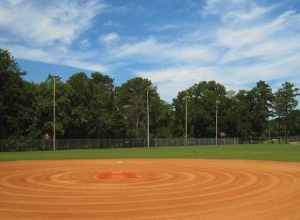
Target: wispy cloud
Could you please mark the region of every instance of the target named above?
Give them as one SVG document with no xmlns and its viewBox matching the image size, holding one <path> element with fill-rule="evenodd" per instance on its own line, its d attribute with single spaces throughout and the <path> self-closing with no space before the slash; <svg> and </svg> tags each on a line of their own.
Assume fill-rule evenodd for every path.
<svg viewBox="0 0 300 220">
<path fill-rule="evenodd" d="M 151 60 L 151 62 L 166 62 L 170 63 L 183 62 L 188 63 L 200 61 L 203 62 L 208 62 L 214 60 L 216 57 L 216 55 L 213 47 L 209 48 L 202 45 L 179 44 L 175 42 L 168 43 L 159 42 L 153 37 L 143 41 L 132 44 L 126 44 L 120 47 L 113 52 L 113 56 L 117 58 L 123 58 L 134 57 L 140 61 L 145 60 Z"/>
<path fill-rule="evenodd" d="M 91 44 L 88 39 L 84 39 L 78 43 L 80 48 L 83 49 L 87 49 Z"/>
<path fill-rule="evenodd" d="M 179 26 L 173 25 L 168 24 L 168 25 L 159 26 L 153 27 L 150 29 L 152 31 L 159 32 L 171 29 L 179 28 L 177 27 Z"/>
<path fill-rule="evenodd" d="M 88 1 L 84 4 L 79 4 L 75 1 L 69 1 L 65 0 L 59 1 L 52 1 L 51 4 L 45 4 L 45 7 L 37 1 L 21 1 L 17 4 L 16 2 L 4 0 L 0 5 L 0 27 L 4 27 L 12 35 L 16 38 L 20 38 L 27 41 L 29 43 L 42 45 L 50 45 L 57 41 L 63 44 L 69 45 L 77 38 L 79 34 L 88 29 L 92 23 L 92 19 L 104 9 L 107 6 L 95 0 Z"/>
<path fill-rule="evenodd" d="M 87 61 L 86 57 L 81 56 L 79 51 L 72 50 L 72 44 L 77 43 L 82 48 L 86 48 L 91 44 L 87 39 L 77 42 L 78 37 L 92 26 L 94 17 L 103 12 L 108 6 L 100 0 L 89 0 L 82 3 L 80 1 L 58 0 L 52 0 L 43 5 L 40 1 L 34 0 L 30 1 L 14 0 L 4 0 L 0 2 L 0 29 L 5 30 L 6 41 L 1 43 L 1 47 L 11 50 L 15 57 L 36 61 L 64 65 L 68 65 L 73 67 L 97 70 L 102 70 L 107 68 L 98 64 L 98 62 L 94 63 L 91 60 Z"/>
<path fill-rule="evenodd" d="M 106 44 L 104 45 L 109 45 L 119 40 L 119 35 L 116 33 L 108 33 L 110 34 L 103 35 L 99 37 L 99 43 Z"/>
<path fill-rule="evenodd" d="M 196 83 L 203 81 L 207 81 L 214 80 L 224 85 L 229 89 L 235 90 L 248 89 L 258 81 L 263 80 L 267 81 L 276 80 L 283 82 L 285 77 L 288 76 L 291 78 L 298 78 L 299 63 L 296 61 L 300 59 L 300 53 L 277 62 L 272 61 L 242 66 L 234 67 L 218 66 L 214 65 L 208 66 L 203 66 L 189 65 L 172 67 L 147 71 L 143 70 L 134 72 L 136 75 L 142 77 L 150 79 L 154 83 L 158 85 L 158 89 L 162 97 L 169 101 L 171 101 L 179 91 L 184 90 Z"/>
<path fill-rule="evenodd" d="M 215 80 L 230 89 L 236 90 L 249 87 L 261 79 L 279 85 L 288 78 L 300 84 L 298 75 L 300 67 L 300 13 L 291 5 L 284 7 L 288 0 L 275 4 L 270 1 L 246 0 L 205 0 L 204 5 L 198 1 L 188 0 L 166 0 L 147 4 L 136 1 L 132 4 L 119 3 L 115 5 L 108 5 L 102 0 L 73 1 L 69 0 L 52 0 L 46 5 L 37 0 L 1 0 L 0 5 L 0 46 L 10 50 L 15 57 L 48 63 L 66 65 L 83 69 L 113 73 L 113 69 L 122 69 L 135 75 L 149 78 L 157 85 L 163 98 L 169 101 L 176 96 L 177 92 L 203 80 Z M 188 22 L 183 19 L 175 19 L 181 8 L 189 10 Z M 174 11 L 166 14 L 170 6 Z M 119 27 L 117 32 L 108 30 Z M 122 22 L 122 26 L 116 22 Z M 184 23 L 189 25 L 179 25 Z"/>
<path fill-rule="evenodd" d="M 207 0 L 207 4 L 201 11 L 202 16 L 207 20 L 211 16 L 216 16 L 220 17 L 221 25 L 210 34 L 208 43 L 202 43 L 197 40 L 201 35 L 201 31 L 196 30 L 194 33 L 189 33 L 189 42 L 196 42 L 189 46 L 183 41 L 176 39 L 171 43 L 167 44 L 162 44 L 153 40 L 149 40 L 132 45 L 128 45 L 122 48 L 119 55 L 126 56 L 132 56 L 132 54 L 138 54 L 150 57 L 153 50 L 157 52 L 155 58 L 164 62 L 166 57 L 174 59 L 173 61 L 178 61 L 173 57 L 186 57 L 191 63 L 185 62 L 180 66 L 167 63 L 162 67 L 150 70 L 137 70 L 136 75 L 151 79 L 154 83 L 158 84 L 161 95 L 170 101 L 178 91 L 185 89 L 197 82 L 205 80 L 215 80 L 230 89 L 238 90 L 252 86 L 259 80 L 277 82 L 280 84 L 288 78 L 292 79 L 296 79 L 299 73 L 300 63 L 296 60 L 300 60 L 300 14 L 293 10 L 283 11 L 279 15 L 267 16 L 266 15 L 277 9 L 278 5 L 265 7 L 257 5 L 254 1 L 244 0 L 230 0 L 226 1 L 218 0 Z M 205 59 L 205 53 L 201 56 L 198 52 L 193 55 L 193 51 L 202 51 L 197 49 L 199 48 L 210 53 Z M 178 58 L 182 61 L 185 58 Z M 190 46 L 191 51 L 187 50 Z"/>
<path fill-rule="evenodd" d="M 106 22 L 103 24 L 103 26 L 108 27 L 121 27 L 121 25 L 117 23 L 113 22 L 110 20 Z"/>
<path fill-rule="evenodd" d="M 273 20 L 266 22 L 240 28 L 241 27 L 231 26 L 222 28 L 218 31 L 216 43 L 220 46 L 226 47 L 228 51 L 221 62 L 228 62 L 254 57 L 259 57 L 263 59 L 274 59 L 274 57 L 291 55 L 299 52 L 300 46 L 300 33 L 292 30 L 300 27 L 300 15 L 295 13 L 295 11 L 287 11 L 282 14 Z M 294 25 L 298 23 L 298 27 Z"/>
<path fill-rule="evenodd" d="M 262 16 L 271 11 L 278 6 L 276 5 L 266 7 L 258 6 L 256 2 L 255 1 L 245 0 L 208 0 L 206 1 L 206 5 L 201 11 L 200 9 L 200 13 L 203 17 L 207 17 L 212 15 L 217 16 L 224 22 L 230 22 L 239 23 L 247 21 L 251 21 L 256 19 Z"/>
<path fill-rule="evenodd" d="M 69 51 L 66 52 L 58 50 L 55 48 L 47 50 L 35 48 L 36 49 L 29 48 L 24 46 L 14 45 L 6 45 L 7 48 L 15 57 L 23 59 L 36 61 L 43 62 L 51 64 L 56 64 L 68 66 L 93 71 L 105 72 L 109 71 L 109 67 L 102 65 L 93 58 L 99 55 L 95 52 L 81 53 Z"/>
</svg>

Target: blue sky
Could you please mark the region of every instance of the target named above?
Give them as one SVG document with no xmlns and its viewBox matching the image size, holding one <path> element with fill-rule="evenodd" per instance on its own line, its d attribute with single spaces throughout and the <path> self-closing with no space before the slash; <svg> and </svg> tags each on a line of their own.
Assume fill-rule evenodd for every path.
<svg viewBox="0 0 300 220">
<path fill-rule="evenodd" d="M 115 84 L 119 85 L 134 77 L 138 76 L 150 79 L 157 87 L 162 98 L 170 102 L 177 95 L 178 91 L 186 89 L 196 83 L 206 80 L 214 80 L 224 85 L 229 89 L 235 90 L 252 88 L 258 80 L 265 80 L 276 91 L 284 81 L 288 81 L 300 88 L 300 0 L 138 0 L 46 0 L 0 0 L 0 47 L 9 50 L 23 69 L 27 71 L 26 80 L 38 82 L 43 81 L 49 73 L 60 74 L 65 81 L 76 72 L 83 71 L 89 74 L 95 70 L 109 75 L 115 79 Z"/>
</svg>

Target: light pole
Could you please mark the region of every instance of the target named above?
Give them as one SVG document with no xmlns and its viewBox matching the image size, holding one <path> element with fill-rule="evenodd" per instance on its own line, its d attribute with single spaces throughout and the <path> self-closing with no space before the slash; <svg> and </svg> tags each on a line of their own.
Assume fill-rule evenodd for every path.
<svg viewBox="0 0 300 220">
<path fill-rule="evenodd" d="M 149 97 L 148 99 L 149 93 L 148 95 L 149 91 L 149 88 L 147 88 L 147 147 L 149 148 L 150 147 L 149 132 L 150 128 L 149 130 Z"/>
<path fill-rule="evenodd" d="M 216 104 L 216 145 L 218 145 L 218 141 L 217 143 L 218 139 L 218 104 L 220 103 L 217 99 Z"/>
<path fill-rule="evenodd" d="M 53 99 L 53 149 L 55 152 L 56 148 L 56 77 L 60 79 L 60 76 L 56 75 L 51 75 L 53 78 L 54 82 Z"/>
<path fill-rule="evenodd" d="M 186 101 L 185 104 L 185 111 L 186 109 L 185 114 L 186 112 L 185 117 L 185 146 L 189 145 L 188 144 L 188 121 L 187 123 L 188 117 L 188 107 L 187 109 L 188 105 L 188 96 L 186 96 L 185 101 Z"/>
</svg>

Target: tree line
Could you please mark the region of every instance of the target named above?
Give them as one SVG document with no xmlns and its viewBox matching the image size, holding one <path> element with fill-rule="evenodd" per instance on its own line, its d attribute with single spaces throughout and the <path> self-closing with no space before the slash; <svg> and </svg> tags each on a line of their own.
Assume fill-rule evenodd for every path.
<svg viewBox="0 0 300 220">
<path fill-rule="evenodd" d="M 138 77 L 131 79 L 119 86 L 114 86 L 114 79 L 107 75 L 94 71 L 89 78 L 84 72 L 74 73 L 65 83 L 56 77 L 56 137 L 62 139 L 84 139 L 143 138 L 147 138 L 147 92 L 149 101 L 150 129 L 150 137 L 160 138 L 185 137 L 186 107 L 188 114 L 187 120 L 189 137 L 214 137 L 216 124 L 215 115 L 218 110 L 218 132 L 225 132 L 229 137 L 269 136 L 300 135 L 300 110 L 296 109 L 298 104 L 296 98 L 299 94 L 299 89 L 289 82 L 285 82 L 274 94 L 269 84 L 260 80 L 252 90 L 229 91 L 222 85 L 214 81 L 203 81 L 195 84 L 184 91 L 180 91 L 171 104 L 166 102 L 160 98 L 156 87 L 150 80 Z M 29 82 L 22 78 L 27 73 L 22 71 L 12 55 L 6 50 L 0 49 L 0 139 L 40 139 L 46 134 L 53 135 L 53 104 L 54 76 L 50 75 L 41 83 Z"/>
</svg>

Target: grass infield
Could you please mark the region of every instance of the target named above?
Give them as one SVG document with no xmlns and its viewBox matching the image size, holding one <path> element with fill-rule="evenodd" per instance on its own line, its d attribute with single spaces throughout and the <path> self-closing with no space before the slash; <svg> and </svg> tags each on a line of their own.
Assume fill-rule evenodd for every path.
<svg viewBox="0 0 300 220">
<path fill-rule="evenodd" d="M 258 160 L 280 161 L 293 162 L 300 162 L 300 146 L 288 144 L 263 144 L 259 145 L 233 145 L 211 146 L 199 146 L 177 147 L 142 148 L 133 148 L 88 150 L 75 150 L 43 151 L 21 152 L 0 152 L 0 161 L 34 160 L 51 160 L 74 159 L 101 159 L 124 158 L 188 158 L 211 159 L 235 159 Z"/>
</svg>

